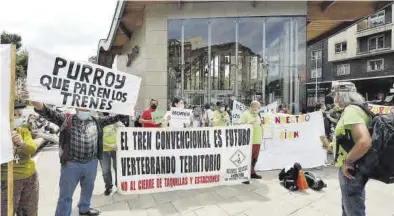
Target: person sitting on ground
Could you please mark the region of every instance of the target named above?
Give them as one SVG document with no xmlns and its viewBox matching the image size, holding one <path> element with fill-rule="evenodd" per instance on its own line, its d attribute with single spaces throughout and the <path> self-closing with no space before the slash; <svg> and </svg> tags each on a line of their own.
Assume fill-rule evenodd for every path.
<svg viewBox="0 0 394 216">
<path fill-rule="evenodd" d="M 261 106 L 260 102 L 256 101 L 252 101 L 249 110 L 248 110 L 243 113 L 242 114 L 240 118 L 240 124 L 248 124 L 252 125 L 252 149 L 251 174 L 251 178 L 257 179 L 261 179 L 262 177 L 256 173 L 255 167 L 257 163 L 260 151 L 260 149 L 263 137 L 263 131 L 261 122 L 261 118 L 259 114 L 259 111 Z M 243 183 L 248 184 L 251 183 L 248 181 Z"/>
<path fill-rule="evenodd" d="M 13 195 L 14 201 L 13 199 L 14 214 L 18 216 L 32 215 L 36 216 L 38 211 L 39 191 L 39 181 L 35 166 L 35 163 L 31 156 L 37 151 L 37 146 L 33 139 L 29 130 L 27 127 L 23 126 L 24 121 L 22 117 L 22 111 L 27 105 L 20 103 L 16 103 L 14 107 L 15 108 L 14 115 L 14 130 L 12 133 L 12 138 L 14 149 L 13 177 L 14 179 Z M 8 196 L 7 195 L 7 185 L 8 168 L 6 163 L 1 166 L 1 215 L 7 215 L 8 208 L 7 203 Z"/>
<path fill-rule="evenodd" d="M 228 113 L 225 108 L 226 106 L 227 105 L 223 102 L 217 102 L 217 105 L 218 109 L 214 111 L 213 116 L 212 125 L 215 127 L 225 126 L 229 126 L 230 124 L 230 117 Z"/>
</svg>

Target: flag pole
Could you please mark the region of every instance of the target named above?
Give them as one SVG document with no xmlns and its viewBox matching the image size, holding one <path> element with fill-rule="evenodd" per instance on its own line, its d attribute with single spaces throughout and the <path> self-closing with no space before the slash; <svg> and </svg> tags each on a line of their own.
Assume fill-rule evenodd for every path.
<svg viewBox="0 0 394 216">
<path fill-rule="evenodd" d="M 16 49 L 15 45 L 11 45 L 11 86 L 9 106 L 10 113 L 9 111 L 9 116 L 11 131 L 13 131 L 14 115 L 14 108 L 15 86 L 15 79 L 16 57 Z M 11 160 L 8 164 L 7 183 L 8 183 L 7 187 L 8 191 L 8 200 L 7 198 L 8 204 L 8 212 L 7 216 L 13 216 L 14 214 L 14 208 L 13 201 L 14 199 L 13 194 L 14 188 L 13 167 L 13 160 Z"/>
</svg>

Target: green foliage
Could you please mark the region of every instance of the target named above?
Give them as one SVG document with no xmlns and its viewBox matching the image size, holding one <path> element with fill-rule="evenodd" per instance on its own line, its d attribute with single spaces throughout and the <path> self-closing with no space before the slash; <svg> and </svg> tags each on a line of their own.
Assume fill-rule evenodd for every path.
<svg viewBox="0 0 394 216">
<path fill-rule="evenodd" d="M 22 50 L 24 51 L 19 52 L 16 57 L 16 77 L 25 77 L 27 76 L 28 58 L 28 52 L 26 50 Z"/>
<path fill-rule="evenodd" d="M 15 48 L 18 49 L 22 46 L 22 39 L 20 35 L 16 34 L 11 34 L 4 31 L 3 31 L 0 37 L 1 44 L 13 44 L 17 47 Z"/>
</svg>

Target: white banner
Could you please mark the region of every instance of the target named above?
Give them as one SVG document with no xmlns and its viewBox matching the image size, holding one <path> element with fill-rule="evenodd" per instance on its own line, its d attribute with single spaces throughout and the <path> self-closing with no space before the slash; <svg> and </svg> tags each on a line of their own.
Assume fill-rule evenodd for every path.
<svg viewBox="0 0 394 216">
<path fill-rule="evenodd" d="M 268 114 L 275 114 L 278 107 L 279 106 L 277 101 L 276 101 L 272 103 L 267 105 L 268 106 L 265 106 L 260 109 L 260 113 L 263 115 Z"/>
<path fill-rule="evenodd" d="M 321 111 L 302 115 L 267 115 L 262 117 L 262 121 L 264 130 L 264 136 L 263 143 L 261 147 L 260 156 L 256 166 L 258 170 L 264 170 L 281 169 L 289 165 L 296 163 L 300 163 L 303 168 L 311 168 L 325 165 L 326 157 L 326 152 L 322 147 L 320 136 L 325 134 L 324 129 L 323 116 Z"/>
<path fill-rule="evenodd" d="M 0 106 L 1 108 L 0 112 L 1 112 L 0 122 L 1 126 L 1 132 L 0 155 L 0 164 L 6 163 L 13 160 L 13 145 L 11 135 L 10 123 L 9 119 L 10 113 L 10 104 L 9 104 L 11 92 L 11 56 L 12 50 L 11 45 L 6 45 L 0 44 L 0 72 L 1 76 L 0 93 L 2 102 Z"/>
<path fill-rule="evenodd" d="M 170 126 L 172 128 L 184 128 L 185 124 L 186 125 L 188 126 L 190 123 L 192 112 L 192 110 L 190 109 L 182 109 L 171 107 L 170 113 L 171 111 Z"/>
<path fill-rule="evenodd" d="M 196 189 L 216 186 L 238 184 L 242 182 L 250 180 L 251 152 L 251 126 L 233 126 L 231 127 L 209 128 L 189 128 L 170 130 L 167 128 L 122 128 L 118 131 L 117 156 L 117 176 L 119 187 L 120 194 L 132 194 L 153 193 L 167 191 Z"/>
<path fill-rule="evenodd" d="M 383 114 L 385 115 L 391 113 L 389 112 L 394 112 L 394 106 L 387 106 L 372 104 L 368 104 L 368 107 L 373 113 L 378 114 Z"/>
<path fill-rule="evenodd" d="M 233 100 L 231 115 L 232 113 L 232 124 L 239 124 L 241 114 L 248 108 L 243 104 L 235 100 Z"/>
<path fill-rule="evenodd" d="M 138 96 L 141 80 L 139 77 L 90 63 L 73 61 L 59 56 L 52 56 L 40 50 L 31 48 L 29 51 L 29 60 L 27 80 L 30 100 L 61 106 L 86 108 L 92 110 L 111 113 L 134 116 L 134 107 Z"/>
</svg>

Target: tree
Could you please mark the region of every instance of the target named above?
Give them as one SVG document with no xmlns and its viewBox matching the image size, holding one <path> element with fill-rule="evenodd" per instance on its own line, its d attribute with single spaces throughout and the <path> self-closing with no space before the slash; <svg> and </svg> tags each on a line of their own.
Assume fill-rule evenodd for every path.
<svg viewBox="0 0 394 216">
<path fill-rule="evenodd" d="M 4 31 L 3 31 L 1 35 L 0 40 L 1 44 L 13 44 L 15 45 L 17 50 L 22 46 L 22 39 L 20 35 L 16 34 L 11 34 Z"/>
<path fill-rule="evenodd" d="M 24 78 L 27 76 L 28 56 L 28 52 L 25 50 L 21 50 L 23 51 L 19 51 L 16 55 L 16 79 L 20 78 L 18 77 Z M 8 33 L 4 31 L 1 35 L 1 44 L 14 44 L 15 46 L 18 51 L 21 46 L 22 48 L 22 39 L 21 35 Z"/>
<path fill-rule="evenodd" d="M 28 52 L 25 50 L 24 50 L 20 52 L 16 55 L 16 77 L 25 77 L 27 76 L 28 58 Z"/>
</svg>

